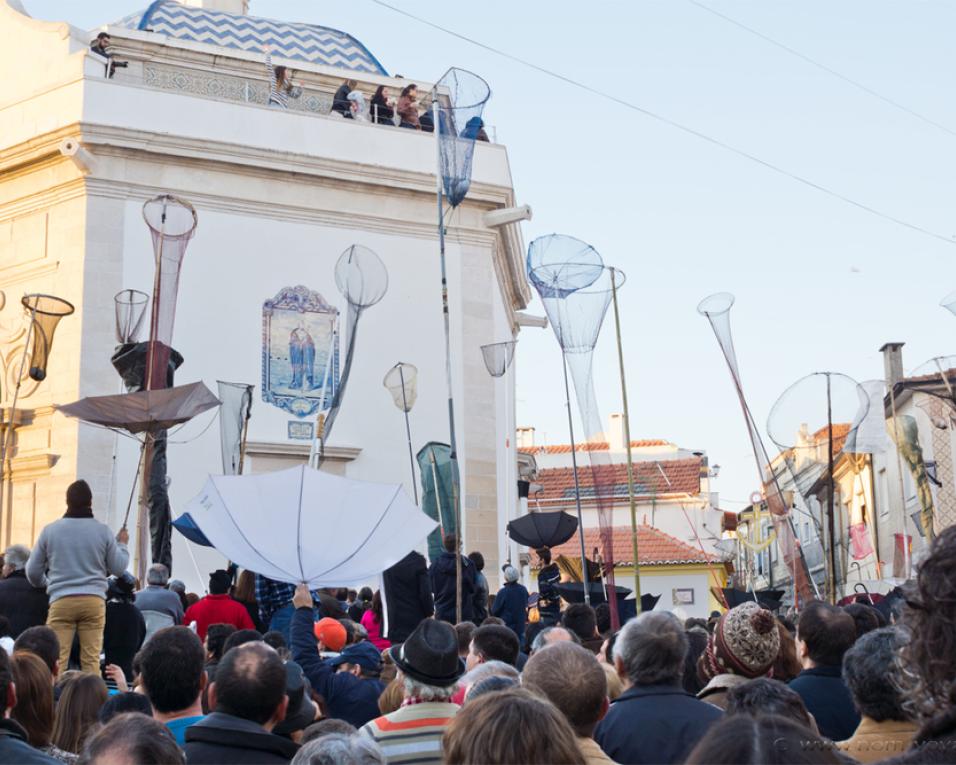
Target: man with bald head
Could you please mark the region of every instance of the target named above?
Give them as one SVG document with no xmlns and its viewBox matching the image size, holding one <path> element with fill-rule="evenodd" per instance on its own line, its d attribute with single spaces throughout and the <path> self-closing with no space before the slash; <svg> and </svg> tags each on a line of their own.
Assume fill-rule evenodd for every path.
<svg viewBox="0 0 956 765">
<path fill-rule="evenodd" d="M 536 635 L 531 646 L 531 654 L 533 655 L 546 646 L 560 642 L 571 642 L 576 644 L 580 643 L 580 639 L 565 627 L 555 626 L 545 628 Z"/>
<path fill-rule="evenodd" d="M 522 685 L 553 703 L 568 720 L 577 737 L 579 747 L 588 765 L 608 765 L 613 763 L 592 738 L 594 729 L 607 712 L 609 704 L 607 696 L 607 679 L 601 664 L 592 652 L 580 645 L 566 640 L 548 645 L 536 652 L 528 661 L 521 677 Z"/>
<path fill-rule="evenodd" d="M 188 763 L 220 764 L 225 765 L 252 763 L 288 763 L 299 747 L 291 741 L 272 734 L 272 730 L 285 718 L 288 702 L 286 691 L 286 669 L 275 650 L 260 640 L 243 644 L 226 652 L 218 666 L 215 678 L 208 691 L 209 706 L 214 712 L 186 729 L 184 749 Z"/>
</svg>

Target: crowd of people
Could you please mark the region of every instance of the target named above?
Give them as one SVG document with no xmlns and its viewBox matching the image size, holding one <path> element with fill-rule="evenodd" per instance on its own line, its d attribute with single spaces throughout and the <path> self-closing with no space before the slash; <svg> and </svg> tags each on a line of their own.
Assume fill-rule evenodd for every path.
<svg viewBox="0 0 956 765">
<path fill-rule="evenodd" d="M 347 119 L 384 125 L 390 125 L 427 132 L 434 132 L 434 121 L 431 98 L 421 99 L 416 85 L 412 83 L 401 88 L 396 101 L 387 85 L 378 85 L 369 101 L 356 80 L 351 78 L 344 81 L 333 94 L 330 112 Z M 285 66 L 272 64 L 271 46 L 265 46 L 266 64 L 269 77 L 269 89 L 268 104 L 271 108 L 288 109 L 290 99 L 299 98 L 303 91 L 293 80 L 293 73 Z M 463 135 L 481 141 L 490 141 L 481 118 L 475 118 L 478 122 L 470 123 L 465 127 Z M 100 45 L 95 41 L 94 46 Z"/>
<path fill-rule="evenodd" d="M 129 574 L 125 531 L 115 535 L 93 517 L 90 487 L 80 481 L 68 488 L 66 515 L 43 529 L 32 551 L 16 544 L 5 550 L 0 588 L 0 704 L 0 763 L 272 763 L 362 765 L 377 763 L 588 763 L 940 763 L 956 761 L 956 526 L 939 534 L 889 619 L 866 602 L 843 607 L 813 601 L 799 610 L 794 623 L 751 601 L 704 619 L 681 620 L 667 610 L 645 612 L 613 631 L 606 605 L 560 604 L 549 550 L 539 550 L 538 608 L 528 613 L 529 594 L 512 566 L 503 567 L 499 592 L 490 595 L 481 553 L 462 555 L 452 535 L 431 565 L 415 551 L 383 574 L 385 590 L 308 589 L 243 571 L 213 571 L 205 597 L 187 593 L 163 565 L 152 565 L 141 589 Z"/>
<path fill-rule="evenodd" d="M 370 100 L 358 86 L 357 81 L 351 78 L 344 81 L 333 95 L 330 113 L 361 122 L 394 126 L 434 133 L 434 120 L 431 94 L 422 99 L 415 84 L 408 84 L 401 88 L 396 99 L 390 88 L 384 85 L 377 86 Z M 294 72 L 286 66 L 272 64 L 272 46 L 267 45 L 263 47 L 268 78 L 268 94 L 266 102 L 270 108 L 288 109 L 290 100 L 302 97 L 303 88 L 293 80 Z M 104 60 L 107 76 L 113 78 L 116 68 L 127 67 L 129 62 L 119 62 L 113 57 L 111 36 L 102 31 L 90 42 L 90 52 Z M 482 120 L 475 116 L 459 133 L 464 137 L 485 142 L 490 140 Z"/>
</svg>

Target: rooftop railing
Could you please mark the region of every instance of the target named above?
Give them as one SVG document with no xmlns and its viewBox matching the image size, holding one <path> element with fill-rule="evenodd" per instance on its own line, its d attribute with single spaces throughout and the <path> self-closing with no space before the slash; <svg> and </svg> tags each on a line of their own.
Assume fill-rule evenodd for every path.
<svg viewBox="0 0 956 765">
<path fill-rule="evenodd" d="M 103 61 L 103 76 L 118 83 L 155 89 L 219 101 L 234 102 L 269 108 L 269 74 L 264 54 L 218 48 L 208 45 L 161 38 L 155 41 L 144 33 L 111 28 L 113 44 L 109 50 L 113 57 L 108 60 L 95 53 L 89 53 L 97 61 Z M 317 65 L 277 60 L 276 63 L 289 65 L 299 96 L 288 100 L 288 112 L 337 119 L 345 117 L 332 109 L 334 93 L 346 79 L 354 79 L 365 98 L 364 123 L 376 125 L 385 129 L 398 128 L 397 112 L 391 122 L 379 119 L 379 109 L 370 102 L 378 87 L 383 84 L 389 89 L 393 108 L 401 89 L 412 81 L 376 75 L 361 74 Z M 497 143 L 495 127 L 485 125 L 490 142 Z M 427 94 L 428 84 L 421 82 L 419 92 Z M 427 95 L 420 111 L 429 109 Z"/>
</svg>

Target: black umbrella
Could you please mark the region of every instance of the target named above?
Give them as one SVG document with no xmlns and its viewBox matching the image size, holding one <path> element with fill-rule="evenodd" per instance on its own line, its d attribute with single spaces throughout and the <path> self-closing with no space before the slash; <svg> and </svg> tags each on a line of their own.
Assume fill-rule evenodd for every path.
<svg viewBox="0 0 956 765">
<path fill-rule="evenodd" d="M 562 598 L 570 603 L 584 603 L 584 586 L 582 582 L 563 582 L 556 585 L 556 589 Z M 598 582 L 589 582 L 589 589 L 591 606 L 607 602 L 605 586 Z M 614 586 L 618 601 L 629 595 L 633 590 L 620 586 Z"/>
<path fill-rule="evenodd" d="M 636 617 L 636 600 L 632 599 L 618 599 L 619 618 L 622 625 L 632 618 Z M 660 599 L 661 595 L 643 594 L 641 597 L 641 608 L 642 612 L 652 611 Z"/>
<path fill-rule="evenodd" d="M 751 602 L 755 600 L 764 608 L 771 611 L 775 611 L 781 608 L 784 591 L 777 589 L 770 589 L 760 590 L 756 592 L 756 599 L 753 592 L 731 588 L 722 588 L 723 594 L 729 608 L 733 608 L 747 602 Z"/>
<path fill-rule="evenodd" d="M 578 521 L 573 515 L 563 512 L 531 512 L 507 524 L 508 533 L 512 540 L 519 544 L 532 548 L 553 547 L 569 540 L 577 531 Z"/>
</svg>

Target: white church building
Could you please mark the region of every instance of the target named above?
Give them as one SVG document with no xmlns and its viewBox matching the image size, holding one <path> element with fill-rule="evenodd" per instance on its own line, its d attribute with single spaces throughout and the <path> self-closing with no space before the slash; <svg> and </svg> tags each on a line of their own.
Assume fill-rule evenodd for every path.
<svg viewBox="0 0 956 765">
<path fill-rule="evenodd" d="M 32 543 L 45 524 L 63 515 L 65 487 L 79 477 L 92 484 L 96 517 L 119 529 L 131 494 L 139 450 L 134 440 L 67 418 L 53 407 L 88 396 L 120 393 L 120 379 L 109 361 L 116 345 L 113 295 L 127 288 L 151 292 L 155 258 L 142 210 L 145 201 L 163 193 L 182 197 L 196 208 L 199 223 L 182 265 L 173 346 L 185 357 L 175 383 L 202 381 L 215 393 L 217 379 L 256 385 L 244 472 L 269 471 L 305 462 L 311 442 L 302 439 L 316 417 L 264 389 L 270 338 L 264 330 L 264 305 L 297 288 L 323 310 L 340 312 L 343 340 L 347 304 L 335 285 L 334 266 L 341 253 L 355 243 L 374 250 L 389 270 L 387 295 L 364 314 L 347 392 L 327 449 L 327 469 L 355 478 L 403 484 L 412 496 L 404 418 L 381 383 L 387 371 L 400 360 L 418 367 L 418 399 L 409 417 L 414 448 L 449 438 L 436 211 L 435 134 L 346 119 L 330 111 L 333 93 L 346 78 L 355 79 L 367 102 L 380 84 L 394 97 L 409 80 L 392 77 L 363 45 L 348 34 L 313 25 L 254 18 L 243 0 L 158 0 L 140 12 L 91 32 L 29 17 L 16 0 L 0 0 L 0 288 L 6 297 L 0 315 L 0 405 L 10 446 L 3 472 L 0 544 Z M 524 275 L 524 245 L 519 222 L 491 225 L 486 213 L 517 206 L 506 147 L 493 143 L 477 143 L 471 191 L 447 222 L 452 378 L 456 406 L 465 548 L 483 551 L 492 588 L 507 554 L 505 524 L 518 512 L 513 366 L 498 380 L 487 372 L 479 346 L 515 339 L 530 295 Z M 218 425 L 209 411 L 170 435 L 169 470 L 173 518 L 211 475 L 222 472 Z M 19 299 L 26 293 L 50 293 L 77 307 L 57 328 L 46 381 L 23 380 L 15 413 L 11 408 L 28 326 Z M 196 589 L 223 560 L 207 548 L 185 549 L 186 540 L 174 532 L 174 574 Z M 285 110 L 267 108 L 269 74 L 263 49 L 271 44 L 273 63 L 292 67 L 303 93 Z M 88 47 L 99 30 L 111 34 L 114 70 Z"/>
</svg>

